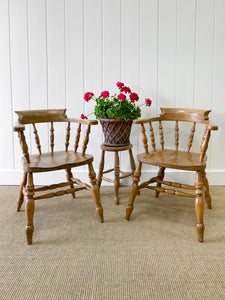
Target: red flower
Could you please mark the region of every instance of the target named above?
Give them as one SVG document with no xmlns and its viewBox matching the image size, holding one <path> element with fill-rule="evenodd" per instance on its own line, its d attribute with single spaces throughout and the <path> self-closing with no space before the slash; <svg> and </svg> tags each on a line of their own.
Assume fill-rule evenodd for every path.
<svg viewBox="0 0 225 300">
<path fill-rule="evenodd" d="M 145 98 L 146 107 L 147 106 L 151 106 L 152 102 L 153 101 L 148 98 Z"/>
<path fill-rule="evenodd" d="M 87 119 L 87 117 L 82 113 L 80 117 L 82 118 L 80 119 Z"/>
<path fill-rule="evenodd" d="M 126 95 L 125 95 L 121 93 L 116 97 L 120 100 L 124 100 L 122 101 L 126 100 Z"/>
<path fill-rule="evenodd" d="M 118 88 L 122 88 L 124 85 L 125 84 L 121 82 L 117 82 L 117 86 Z"/>
<path fill-rule="evenodd" d="M 89 102 L 94 95 L 94 93 L 90 92 L 86 92 L 84 96 L 84 100 L 88 102 Z"/>
<path fill-rule="evenodd" d="M 131 93 L 131 89 L 128 87 L 124 86 L 121 88 L 121 92 L 130 93 Z"/>
<path fill-rule="evenodd" d="M 139 100 L 139 96 L 135 93 L 131 93 L 130 95 L 130 99 L 133 104 L 134 102 Z"/>
<path fill-rule="evenodd" d="M 108 91 L 104 91 L 101 93 L 101 97 L 105 99 L 109 96 L 109 92 Z"/>
</svg>

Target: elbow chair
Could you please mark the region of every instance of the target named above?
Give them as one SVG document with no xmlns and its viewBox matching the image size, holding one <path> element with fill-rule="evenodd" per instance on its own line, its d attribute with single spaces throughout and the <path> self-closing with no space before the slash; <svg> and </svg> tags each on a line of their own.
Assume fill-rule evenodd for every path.
<svg viewBox="0 0 225 300">
<path fill-rule="evenodd" d="M 161 193 L 166 193 L 170 195 L 186 197 L 191 197 L 195 199 L 195 209 L 197 222 L 196 227 L 199 242 L 203 242 L 204 226 L 203 220 L 204 200 L 211 209 L 211 197 L 209 191 L 209 186 L 205 171 L 206 167 L 206 153 L 210 137 L 211 131 L 219 128 L 215 125 L 210 125 L 208 116 L 211 110 L 184 109 L 172 108 L 161 108 L 161 112 L 160 116 L 155 118 L 134 120 L 134 123 L 141 125 L 142 139 L 144 152 L 137 155 L 138 164 L 134 174 L 133 181 L 130 191 L 129 202 L 126 209 L 126 218 L 128 221 L 133 210 L 133 204 L 137 194 L 142 188 L 147 188 L 155 191 L 156 198 Z M 165 181 L 164 178 L 166 168 L 176 169 L 197 172 L 194 186 L 170 181 Z M 140 184 L 139 183 L 143 164 L 145 164 L 159 167 L 158 175 Z M 201 140 L 200 151 L 195 152 L 191 152 L 192 146 L 197 126 L 203 125 L 204 129 L 203 135 Z M 179 149 L 184 140 L 184 133 L 187 133 L 187 143 L 184 150 Z M 148 144 L 148 139 L 146 133 L 146 126 L 148 126 L 148 134 L 151 144 L 151 150 Z M 171 134 L 172 129 L 167 127 L 173 122 L 174 134 Z M 165 140 L 168 135 L 168 147 L 165 146 Z M 193 190 L 195 193 L 184 192 L 184 190 Z M 182 130 L 178 126 L 184 122 Z M 170 143 L 174 139 L 174 146 Z M 156 137 L 158 137 L 157 144 L 156 146 Z M 174 188 L 166 188 L 168 186 Z M 154 132 L 157 128 L 157 133 Z M 152 186 L 153 182 L 156 185 Z M 189 125 L 189 131 L 187 122 Z"/>
<path fill-rule="evenodd" d="M 48 110 L 15 111 L 18 116 L 18 122 L 14 127 L 14 131 L 18 133 L 19 138 L 23 154 L 23 166 L 24 174 L 20 189 L 19 197 L 17 201 L 17 211 L 19 211 L 25 198 L 25 204 L 26 224 L 25 231 L 28 244 L 32 244 L 32 238 L 34 229 L 33 222 L 33 218 L 36 200 L 50 198 L 67 194 L 71 194 L 75 199 L 75 193 L 80 190 L 85 189 L 90 190 L 94 199 L 96 207 L 96 211 L 100 221 L 103 222 L 103 210 L 100 199 L 100 193 L 92 163 L 93 161 L 93 156 L 85 153 L 89 141 L 89 137 L 91 126 L 99 123 L 95 120 L 87 120 L 66 118 L 66 109 L 50 109 Z M 35 188 L 33 181 L 33 173 L 48 172 L 63 169 L 66 171 L 66 175 L 67 181 L 57 184 Z M 42 153 L 38 129 L 39 123 L 48 123 L 50 130 L 50 139 L 49 152 Z M 54 124 L 59 122 L 65 129 L 65 149 L 62 151 L 55 151 L 54 147 L 55 141 L 55 131 Z M 33 129 L 35 143 L 39 154 L 30 155 L 24 132 L 26 125 L 30 125 Z M 73 177 L 71 169 L 88 164 L 89 176 L 91 185 L 84 183 L 79 179 Z M 71 129 L 73 122 L 77 127 L 73 150 L 69 150 Z M 83 145 L 78 149 L 79 145 L 81 130 L 85 127 L 87 128 L 84 136 Z M 60 188 L 61 190 L 37 196 L 35 193 Z M 75 183 L 79 187 L 74 187 Z M 66 189 L 61 189 L 66 187 Z"/>
</svg>

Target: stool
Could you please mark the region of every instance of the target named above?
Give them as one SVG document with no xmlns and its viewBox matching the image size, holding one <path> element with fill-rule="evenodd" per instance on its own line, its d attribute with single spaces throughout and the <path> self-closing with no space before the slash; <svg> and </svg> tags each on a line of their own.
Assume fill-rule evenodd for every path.
<svg viewBox="0 0 225 300">
<path fill-rule="evenodd" d="M 97 181 L 99 188 L 101 185 L 102 180 L 104 180 L 108 182 L 114 183 L 114 189 L 115 195 L 114 202 L 115 204 L 119 204 L 119 196 L 118 196 L 120 184 L 120 179 L 122 179 L 133 175 L 136 167 L 135 164 L 132 151 L 132 144 L 130 144 L 126 146 L 117 147 L 113 146 L 107 146 L 103 144 L 101 146 L 102 153 L 101 156 L 101 160 L 99 166 L 99 171 Z M 121 151 L 125 151 L 128 150 L 129 152 L 130 164 L 131 168 L 131 172 L 125 172 L 120 170 L 119 161 L 119 157 L 118 152 Z M 104 171 L 104 167 L 105 151 L 113 152 L 115 153 L 114 162 L 114 168 Z M 114 171 L 114 180 L 113 180 L 109 178 L 103 177 L 103 174 L 109 173 L 111 172 Z M 119 175 L 122 174 L 122 176 Z"/>
</svg>

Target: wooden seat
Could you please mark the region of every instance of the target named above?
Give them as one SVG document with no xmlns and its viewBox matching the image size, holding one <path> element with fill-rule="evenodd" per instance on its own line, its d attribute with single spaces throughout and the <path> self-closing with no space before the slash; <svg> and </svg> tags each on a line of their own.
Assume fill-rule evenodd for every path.
<svg viewBox="0 0 225 300">
<path fill-rule="evenodd" d="M 25 198 L 26 228 L 25 228 L 28 245 L 32 243 L 32 238 L 34 229 L 33 222 L 34 209 L 35 205 L 35 200 L 50 198 L 67 194 L 71 194 L 75 199 L 75 193 L 80 190 L 86 189 L 91 191 L 96 205 L 96 211 L 100 221 L 103 222 L 103 210 L 100 199 L 100 193 L 92 163 L 93 161 L 93 156 L 85 153 L 88 145 L 91 126 L 99 123 L 95 120 L 87 120 L 66 118 L 66 109 L 58 109 L 56 110 L 41 110 L 17 111 L 18 118 L 18 122 L 14 127 L 14 131 L 18 132 L 20 142 L 23 154 L 23 165 L 24 173 L 23 180 L 20 187 L 20 193 L 17 202 L 17 211 L 19 211 Z M 52 185 L 35 188 L 33 181 L 33 173 L 47 172 L 65 169 L 67 181 Z M 39 123 L 49 123 L 50 151 L 42 153 L 42 148 L 39 135 L 38 128 Z M 65 141 L 65 149 L 62 151 L 54 151 L 56 139 L 54 124 L 56 123 L 64 127 L 65 131 L 64 137 Z M 84 183 L 78 178 L 74 178 L 71 169 L 84 165 L 88 165 L 89 176 L 91 185 Z M 26 126 L 32 126 L 34 138 L 38 154 L 30 154 L 28 150 L 28 146 L 24 132 Z M 70 138 L 72 131 L 76 131 L 74 141 L 73 150 L 69 150 L 70 146 Z M 86 127 L 86 132 L 84 135 L 82 146 L 79 147 L 81 132 L 83 127 Z M 36 196 L 36 193 L 48 190 L 59 189 L 58 191 Z M 77 127 L 71 128 L 76 125 Z"/>
<path fill-rule="evenodd" d="M 130 192 L 129 202 L 127 206 L 126 215 L 128 221 L 133 210 L 133 204 L 137 194 L 143 188 L 153 189 L 157 198 L 160 192 L 167 193 L 167 194 L 194 198 L 197 223 L 196 226 L 198 237 L 198 241 L 203 242 L 204 228 L 203 218 L 204 206 L 204 199 L 207 202 L 208 208 L 212 208 L 211 201 L 211 197 L 209 191 L 209 186 L 205 171 L 206 167 L 206 153 L 210 137 L 211 131 L 219 128 L 215 125 L 210 125 L 208 116 L 211 110 L 182 109 L 170 108 L 161 108 L 161 116 L 155 118 L 134 120 L 134 123 L 141 125 L 142 139 L 145 152 L 137 155 L 138 165 L 135 171 Z M 166 168 L 169 168 L 196 172 L 195 185 L 190 185 L 183 183 L 168 181 L 164 181 L 165 172 Z M 139 184 L 143 164 L 160 167 L 157 176 L 153 177 L 146 181 Z M 195 135 L 197 130 L 197 126 L 203 126 L 203 132 L 200 143 L 198 137 L 195 138 L 200 146 L 200 152 L 191 152 Z M 185 133 L 187 136 L 186 149 L 180 149 L 185 143 Z M 175 124 L 174 129 L 174 134 L 171 135 L 172 129 L 170 123 Z M 151 150 L 148 144 L 148 136 L 151 142 Z M 149 135 L 146 134 L 146 125 L 148 125 Z M 194 193 L 187 192 L 183 190 L 193 190 Z M 167 146 L 165 142 L 167 134 L 168 135 Z M 172 140 L 174 140 L 174 145 L 172 150 Z M 158 136 L 158 143 L 156 143 L 156 136 Z M 189 129 L 188 133 L 188 123 L 190 124 Z M 166 188 L 168 186 L 173 188 Z"/>
</svg>

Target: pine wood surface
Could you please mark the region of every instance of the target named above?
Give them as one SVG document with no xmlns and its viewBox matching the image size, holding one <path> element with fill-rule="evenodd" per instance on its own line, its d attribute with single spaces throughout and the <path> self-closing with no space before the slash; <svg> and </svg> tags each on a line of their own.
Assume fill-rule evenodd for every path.
<svg viewBox="0 0 225 300">
<path fill-rule="evenodd" d="M 39 110 L 17 111 L 18 121 L 14 127 L 14 131 L 18 133 L 20 143 L 23 155 L 23 164 L 24 174 L 20 188 L 19 195 L 17 202 L 17 210 L 19 211 L 25 199 L 26 226 L 25 230 L 28 244 L 32 243 L 33 234 L 34 230 L 33 219 L 35 207 L 35 200 L 46 199 L 67 194 L 71 194 L 75 199 L 75 193 L 80 190 L 85 189 L 91 191 L 96 207 L 96 212 L 100 221 L 103 222 L 103 209 L 101 204 L 99 187 L 97 183 L 96 175 L 92 164 L 93 160 L 93 156 L 85 153 L 87 148 L 92 125 L 98 124 L 97 120 L 86 120 L 75 118 L 67 118 L 66 113 L 66 109 L 59 109 L 53 110 Z M 36 189 L 33 181 L 33 173 L 55 171 L 55 170 L 65 169 L 65 175 L 67 182 L 64 182 Z M 42 153 L 41 141 L 36 123 L 49 123 L 50 152 Z M 55 122 L 66 123 L 65 138 L 65 149 L 61 151 L 55 151 Z M 38 154 L 30 154 L 28 145 L 26 141 L 25 130 L 25 125 L 32 125 L 34 137 Z M 78 178 L 74 178 L 71 169 L 84 165 L 88 165 L 88 174 L 90 181 L 90 185 L 83 182 Z M 76 123 L 77 125 L 73 150 L 69 150 L 71 133 L 71 123 Z M 55 188 L 60 188 L 61 190 L 56 192 L 46 193 L 40 196 L 34 195 L 38 192 Z M 80 134 L 84 126 L 86 127 L 84 135 Z M 81 143 L 81 151 L 77 152 Z M 70 188 L 64 189 L 67 185 Z M 75 183 L 79 187 L 74 187 Z M 81 142 L 82 135 L 82 143 Z"/>
<path fill-rule="evenodd" d="M 135 199 L 140 189 L 147 188 L 154 191 L 157 198 L 161 192 L 176 196 L 181 196 L 195 198 L 196 226 L 198 238 L 198 242 L 203 242 L 204 230 L 203 216 L 204 210 L 204 201 L 206 201 L 208 208 L 212 208 L 211 198 L 209 190 L 209 186 L 205 170 L 206 166 L 206 154 L 212 130 L 217 130 L 218 126 L 209 123 L 209 116 L 210 110 L 187 109 L 179 108 L 161 108 L 161 112 L 160 116 L 147 119 L 142 119 L 134 120 L 134 123 L 140 125 L 141 129 L 144 152 L 137 155 L 138 164 L 133 177 L 133 182 L 130 191 L 129 201 L 126 212 L 126 219 L 129 220 L 132 212 Z M 164 180 L 166 168 L 178 169 L 196 172 L 196 176 L 195 183 L 191 186 L 181 183 Z M 142 166 L 144 164 L 153 165 L 159 167 L 158 175 L 146 181 L 139 184 L 141 178 Z M 188 122 L 192 123 L 191 129 L 187 138 L 186 149 L 180 149 L 180 142 L 181 134 L 179 124 L 183 122 Z M 199 153 L 191 152 L 192 147 L 195 136 L 196 126 L 200 124 L 205 126 L 200 144 L 200 148 Z M 169 149 L 165 143 L 165 130 L 170 122 L 174 124 L 174 149 Z M 187 189 L 194 190 L 194 194 L 181 191 L 179 189 Z M 158 123 L 158 131 L 156 134 L 152 124 Z M 158 138 L 158 143 L 159 149 L 156 145 L 156 138 Z M 157 185 L 151 185 L 155 183 Z M 171 142 L 169 146 L 171 147 Z"/>
</svg>

